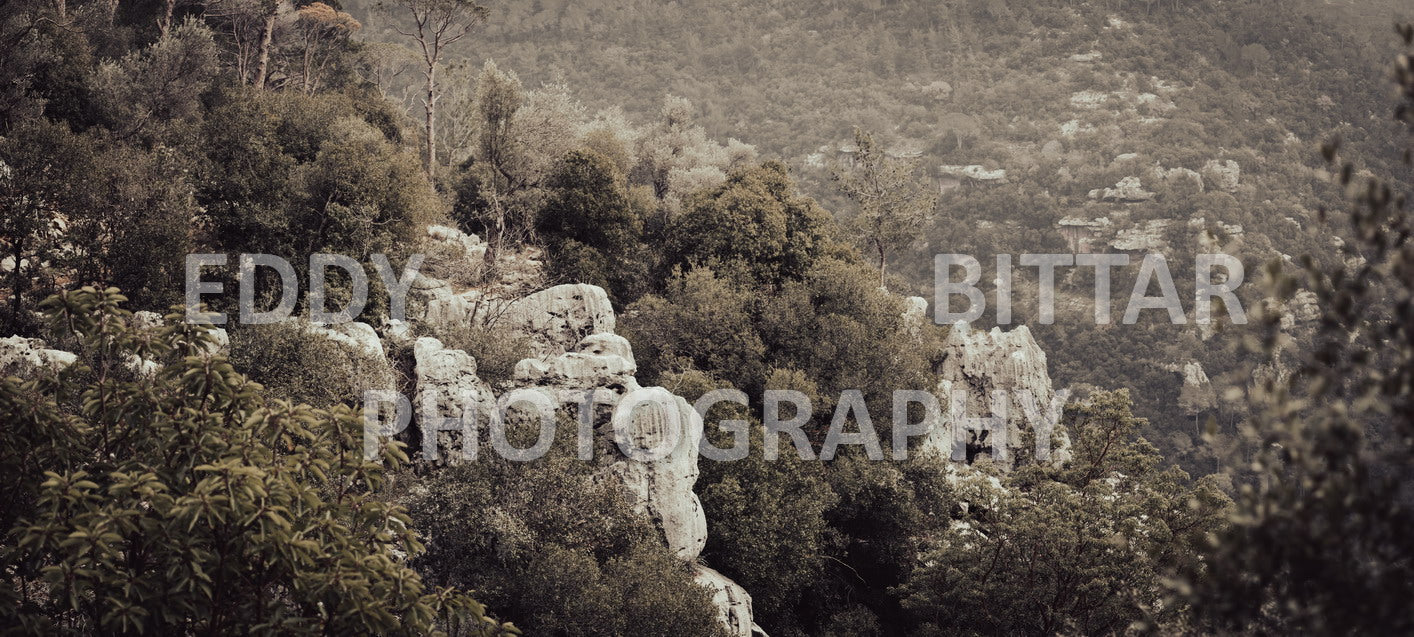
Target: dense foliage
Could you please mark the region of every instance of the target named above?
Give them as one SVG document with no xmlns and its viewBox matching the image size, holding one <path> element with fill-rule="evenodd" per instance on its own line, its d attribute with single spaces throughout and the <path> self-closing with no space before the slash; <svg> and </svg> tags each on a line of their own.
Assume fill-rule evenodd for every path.
<svg viewBox="0 0 1414 637">
<path fill-rule="evenodd" d="M 423 248 L 432 223 L 484 238 L 484 262 L 433 266 L 456 292 L 590 282 L 607 290 L 637 360 L 637 379 L 693 400 L 714 388 L 746 391 L 748 405 L 718 405 L 705 435 L 724 439 L 718 417 L 749 422 L 753 452 L 740 462 L 703 462 L 696 488 L 710 528 L 703 559 L 753 595 L 755 621 L 773 635 L 1376 632 L 1410 628 L 1409 331 L 1408 159 L 1386 145 L 1379 41 L 1322 23 L 1318 3 L 962 0 L 958 2 L 601 3 L 542 0 L 486 8 L 464 0 L 309 2 L 81 2 L 17 0 L 0 5 L 0 332 L 42 337 L 79 358 L 62 372 L 1 380 L 0 622 L 19 633 L 491 633 L 522 627 L 535 634 L 719 635 L 716 607 L 614 483 L 561 448 L 538 462 L 409 463 L 396 446 L 365 463 L 353 406 L 365 387 L 411 390 L 411 341 L 386 337 L 383 361 L 299 322 L 231 327 L 228 359 L 199 325 L 138 326 L 124 307 L 161 311 L 180 298 L 185 254 L 260 252 L 288 257 L 303 282 L 311 252 L 403 259 Z M 828 462 L 764 455 L 760 423 L 763 389 L 799 390 L 812 404 L 805 434 L 818 450 L 843 390 L 861 389 L 876 432 L 888 439 L 894 389 L 933 389 L 944 328 L 906 317 L 900 293 L 930 290 L 932 253 L 1079 252 L 1064 218 L 1096 223 L 1169 256 L 1182 298 L 1194 297 L 1193 254 L 1226 251 L 1249 265 L 1242 299 L 1259 324 L 1206 331 L 1149 314 L 1124 329 L 1086 322 L 1094 279 L 1081 271 L 1059 280 L 1060 324 L 1035 326 L 1033 279 L 1017 279 L 1016 321 L 1033 323 L 1057 385 L 1084 389 L 1061 423 L 1073 444 L 1070 461 L 1009 471 L 926 456 L 872 462 L 850 447 Z M 531 346 L 503 326 L 473 322 L 411 328 L 475 356 L 480 378 L 503 388 Z M 1173 369 L 1199 362 L 1220 390 L 1206 403 Z M 236 268 L 205 273 L 226 288 L 207 302 L 224 311 L 236 302 Z M 1148 194 L 1119 202 L 1100 193 L 1133 176 Z M 1399 58 L 1402 124 L 1410 123 L 1409 57 Z M 254 297 L 268 306 L 279 289 L 262 273 Z M 365 320 L 385 331 L 377 285 Z M 1318 312 L 1295 311 L 1309 289 Z"/>
<path fill-rule="evenodd" d="M 333 633 L 426 634 L 497 634 L 503 628 L 486 617 L 482 606 L 456 590 L 426 587 L 406 561 L 423 550 L 405 511 L 381 499 L 386 468 L 407 460 L 399 448 L 390 448 L 375 462 L 363 459 L 362 419 L 347 406 L 326 410 L 281 401 L 266 403 L 260 386 L 235 372 L 202 325 L 175 322 L 156 328 L 136 329 L 119 293 L 85 288 L 50 298 L 44 305 L 58 337 L 75 347 L 80 359 L 57 374 L 0 380 L 0 413 L 7 425 L 0 435 L 0 476 L 8 486 L 0 524 L 8 540 L 0 550 L 0 614 L 8 629 L 31 634 L 328 634 Z"/>
</svg>

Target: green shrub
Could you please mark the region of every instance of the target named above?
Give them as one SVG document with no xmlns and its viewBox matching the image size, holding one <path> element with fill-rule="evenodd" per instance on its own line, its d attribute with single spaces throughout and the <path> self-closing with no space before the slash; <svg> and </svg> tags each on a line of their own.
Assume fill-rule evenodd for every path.
<svg viewBox="0 0 1414 637">
<path fill-rule="evenodd" d="M 267 398 L 262 386 L 237 373 L 225 357 L 205 355 L 211 341 L 204 326 L 177 322 L 151 335 L 136 332 L 118 291 L 86 288 L 49 298 L 43 305 L 59 333 L 80 343 L 78 362 L 54 376 L 0 379 L 0 472 L 8 495 L 0 517 L 5 532 L 0 547 L 0 625 L 28 634 L 408 634 L 491 634 L 512 630 L 485 618 L 482 606 L 457 590 L 428 588 L 406 562 L 423 551 L 405 511 L 378 496 L 385 483 L 384 468 L 407 460 L 399 447 L 388 447 L 377 461 L 365 461 L 359 413 L 343 406 L 327 410 Z M 150 377 L 123 372 L 134 355 L 161 362 Z"/>
</svg>

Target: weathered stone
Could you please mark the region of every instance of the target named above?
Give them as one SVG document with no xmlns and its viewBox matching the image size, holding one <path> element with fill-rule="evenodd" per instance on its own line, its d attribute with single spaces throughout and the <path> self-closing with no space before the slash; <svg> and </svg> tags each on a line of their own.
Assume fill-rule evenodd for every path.
<svg viewBox="0 0 1414 637">
<path fill-rule="evenodd" d="M 1133 203 L 1148 201 L 1154 199 L 1154 193 L 1143 189 L 1140 179 L 1136 176 L 1127 176 L 1122 179 L 1112 188 L 1091 190 L 1089 194 L 1090 198 L 1108 202 Z"/>
<path fill-rule="evenodd" d="M 1200 172 L 1207 182 L 1217 189 L 1227 192 L 1234 192 L 1240 185 L 1240 166 L 1233 160 L 1221 161 L 1214 159 L 1205 163 Z"/>
<path fill-rule="evenodd" d="M 477 422 L 488 421 L 496 407 L 496 401 L 489 385 L 478 377 L 475 359 L 464 351 L 446 348 L 437 338 L 421 337 L 416 340 L 413 347 L 415 380 L 415 393 L 413 407 L 419 418 L 428 410 L 435 406 L 437 416 L 443 418 L 464 418 L 466 410 L 474 405 Z"/>
<path fill-rule="evenodd" d="M 1216 393 L 1210 380 L 1199 362 L 1195 361 L 1188 361 L 1180 365 L 1176 364 L 1168 366 L 1167 369 L 1182 376 L 1183 382 L 1178 401 L 1178 407 L 1183 410 L 1186 415 L 1193 416 L 1216 407 L 1217 403 Z"/>
<path fill-rule="evenodd" d="M 1034 443 L 1030 439 L 1039 426 L 1045 431 L 1045 416 L 1051 411 L 1054 394 L 1046 365 L 1046 356 L 1025 325 L 1006 333 L 995 327 L 989 332 L 974 331 L 963 321 L 953 326 L 943 350 L 943 360 L 939 367 L 937 393 L 945 405 L 943 426 L 931 427 L 925 445 L 940 456 L 969 462 L 981 455 L 989 455 L 1002 466 L 1012 466 L 1019 461 L 1034 459 Z M 1005 418 L 1005 431 L 990 431 L 976 423 L 953 423 L 950 414 L 955 414 L 973 421 L 990 417 Z M 1068 455 L 1068 440 L 1059 432 L 1052 431 L 1060 450 L 1050 455 L 1053 461 L 1064 460 Z M 961 404 L 952 403 L 959 395 L 965 401 Z M 1004 432 L 1005 441 L 996 439 Z"/>
<path fill-rule="evenodd" d="M 458 229 L 447 226 L 437 225 L 430 225 L 427 229 L 428 237 L 437 242 L 458 246 L 462 251 L 465 259 L 477 261 L 482 260 L 487 249 L 487 244 L 474 234 L 467 234 Z"/>
<path fill-rule="evenodd" d="M 593 334 L 613 333 L 616 321 L 613 309 L 605 291 L 601 287 L 585 284 L 565 284 L 537 292 L 512 302 L 499 319 L 505 325 L 529 337 L 533 354 L 537 356 L 550 356 L 569 351 L 585 337 Z"/>
<path fill-rule="evenodd" d="M 679 560 L 688 561 L 695 559 L 705 545 L 707 534 L 705 515 L 693 487 L 698 476 L 698 447 L 703 435 L 702 419 L 687 401 L 660 387 L 650 387 L 630 395 L 636 402 L 630 406 L 615 406 L 613 425 L 615 441 L 619 450 L 644 455 L 637 459 L 630 456 L 614 462 L 609 471 L 620 478 L 630 494 L 636 510 L 646 515 L 662 533 L 667 546 Z"/>
<path fill-rule="evenodd" d="M 1172 222 L 1167 219 L 1155 219 L 1132 227 L 1119 230 L 1110 244 L 1113 249 L 1134 252 L 1155 252 L 1163 248 L 1166 244 L 1163 238 L 1165 232 Z"/>
<path fill-rule="evenodd" d="M 373 359 L 381 359 L 385 357 L 383 345 L 377 334 L 372 327 L 365 323 L 359 322 L 348 322 L 328 325 L 318 325 L 305 323 L 307 329 L 312 333 L 323 336 L 344 346 L 355 352 Z"/>
<path fill-rule="evenodd" d="M 765 632 L 753 623 L 752 600 L 744 588 L 715 570 L 699 564 L 693 564 L 693 582 L 711 591 L 712 603 L 718 607 L 720 621 L 726 627 L 728 634 L 734 637 L 750 637 L 754 634 L 764 636 Z"/>
<path fill-rule="evenodd" d="M 919 333 L 920 329 L 928 321 L 927 312 L 928 305 L 927 300 L 922 297 L 913 296 L 904 298 L 905 308 L 903 314 L 904 323 L 909 332 L 915 334 Z"/>
<path fill-rule="evenodd" d="M 45 342 L 39 339 L 29 339 L 19 336 L 0 338 L 0 377 L 17 376 L 25 380 L 44 372 L 56 372 L 74 363 L 78 359 L 73 353 L 47 348 Z"/>
<path fill-rule="evenodd" d="M 564 389 L 587 389 L 599 387 L 630 391 L 638 387 L 635 377 L 636 367 L 628 341 L 614 334 L 597 334 L 584 338 L 573 352 L 567 352 L 546 360 L 531 358 L 520 360 L 515 367 L 514 378 L 517 384 L 541 386 L 552 386 Z"/>
</svg>

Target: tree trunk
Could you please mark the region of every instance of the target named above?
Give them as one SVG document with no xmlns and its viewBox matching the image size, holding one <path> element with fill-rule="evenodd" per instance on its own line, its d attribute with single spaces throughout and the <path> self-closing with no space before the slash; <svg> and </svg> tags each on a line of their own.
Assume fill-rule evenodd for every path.
<svg viewBox="0 0 1414 637">
<path fill-rule="evenodd" d="M 313 45 L 307 40 L 303 56 L 302 85 L 303 91 L 307 94 L 312 94 L 311 69 L 312 61 L 311 61 Z"/>
<path fill-rule="evenodd" d="M 427 67 L 426 78 L 426 92 L 424 100 L 425 112 L 426 154 L 425 160 L 427 173 L 429 180 L 433 179 L 436 162 L 435 111 L 436 94 L 435 75 L 436 62 L 430 62 Z"/>
<path fill-rule="evenodd" d="M 266 81 L 273 35 L 273 31 L 276 21 L 276 9 L 266 16 L 262 31 L 261 40 L 258 50 L 257 62 L 253 84 L 257 89 L 263 89 Z"/>
<path fill-rule="evenodd" d="M 886 263 L 886 253 L 882 243 L 876 243 L 879 259 L 880 281 L 880 289 L 886 289 L 886 281 L 885 277 Z"/>
<path fill-rule="evenodd" d="M 10 318 L 10 329 L 18 331 L 19 327 L 19 318 L 21 306 L 21 299 L 24 289 L 25 280 L 22 274 L 22 260 L 24 249 L 22 237 L 16 237 L 13 243 L 12 257 L 14 261 L 14 268 L 12 272 L 12 280 Z"/>
<path fill-rule="evenodd" d="M 168 33 L 176 4 L 176 0 L 164 0 L 164 12 L 158 23 L 160 35 L 164 38 Z"/>
</svg>

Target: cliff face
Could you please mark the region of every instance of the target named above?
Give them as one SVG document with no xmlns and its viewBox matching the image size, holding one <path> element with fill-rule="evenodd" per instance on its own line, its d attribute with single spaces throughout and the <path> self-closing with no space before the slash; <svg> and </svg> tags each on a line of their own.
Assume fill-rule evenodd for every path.
<svg viewBox="0 0 1414 637">
<path fill-rule="evenodd" d="M 1046 356 L 1025 325 L 1005 332 L 995 327 L 987 332 L 972 330 L 966 322 L 960 322 L 953 326 L 943 349 L 943 359 L 938 369 L 939 380 L 935 392 L 944 405 L 942 422 L 928 433 L 926 444 L 933 452 L 958 462 L 971 463 L 982 457 L 989 457 L 996 463 L 1008 468 L 1027 462 L 1045 459 L 1045 451 L 1038 457 L 1036 439 L 1038 432 L 1044 437 L 1050 432 L 1049 461 L 1062 461 L 1068 457 L 1068 439 L 1052 426 L 1059 420 L 1060 408 L 1046 367 Z"/>
</svg>

